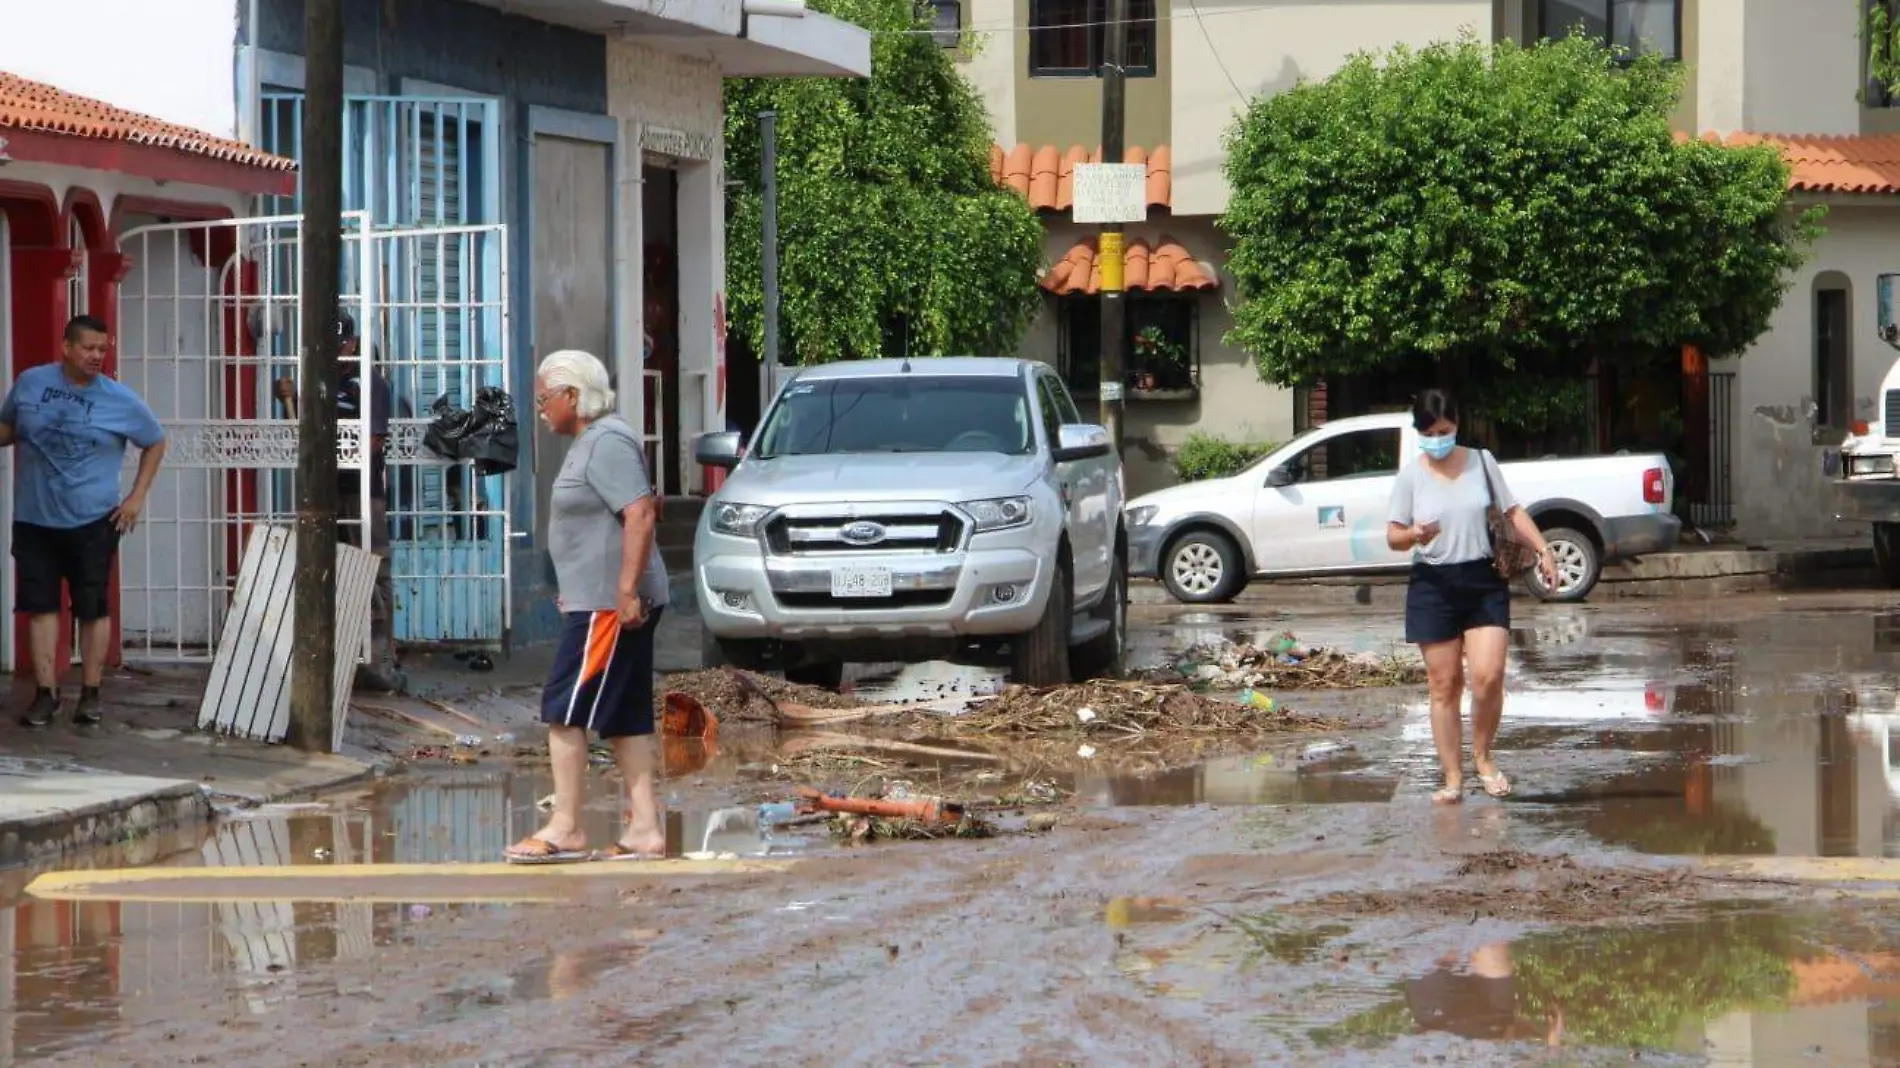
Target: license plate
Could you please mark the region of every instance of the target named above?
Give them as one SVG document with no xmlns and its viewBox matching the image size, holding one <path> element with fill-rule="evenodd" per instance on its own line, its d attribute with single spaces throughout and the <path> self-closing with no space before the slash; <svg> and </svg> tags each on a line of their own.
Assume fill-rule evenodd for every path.
<svg viewBox="0 0 1900 1068">
<path fill-rule="evenodd" d="M 893 591 L 892 576 L 889 568 L 877 567 L 844 567 L 833 569 L 831 573 L 831 595 L 836 598 L 889 598 Z"/>
</svg>

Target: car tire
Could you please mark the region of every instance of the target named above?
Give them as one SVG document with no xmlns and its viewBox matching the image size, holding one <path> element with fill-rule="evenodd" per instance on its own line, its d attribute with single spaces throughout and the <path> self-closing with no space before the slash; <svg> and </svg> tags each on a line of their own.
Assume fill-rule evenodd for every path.
<svg viewBox="0 0 1900 1068">
<path fill-rule="evenodd" d="M 1071 651 L 1071 666 L 1075 680 L 1118 677 L 1124 672 L 1127 634 L 1127 578 L 1125 554 L 1118 551 L 1111 573 L 1110 583 L 1101 600 L 1091 612 L 1092 617 L 1109 622 L 1108 631 Z"/>
<path fill-rule="evenodd" d="M 702 626 L 701 633 L 702 664 L 704 669 L 731 667 L 746 670 L 758 670 L 763 658 L 756 642 L 716 638 L 709 630 Z"/>
<path fill-rule="evenodd" d="M 1876 568 L 1880 578 L 1889 588 L 1900 588 L 1900 523 L 1875 523 L 1873 529 L 1873 549 Z"/>
<path fill-rule="evenodd" d="M 1555 554 L 1559 573 L 1559 588 L 1553 591 L 1546 589 L 1540 572 L 1535 567 L 1525 578 L 1529 593 L 1547 603 L 1574 603 L 1583 601 L 1593 590 L 1601 575 L 1601 554 L 1589 536 L 1572 528 L 1554 527 L 1543 531 L 1544 538 Z"/>
<path fill-rule="evenodd" d="M 1244 588 L 1246 579 L 1244 559 L 1237 545 L 1225 534 L 1208 530 L 1196 530 L 1188 533 L 1171 542 L 1163 553 L 1159 569 L 1163 585 L 1171 596 L 1182 603 L 1195 604 L 1228 603 Z"/>
<path fill-rule="evenodd" d="M 843 683 L 844 666 L 843 662 L 825 662 L 821 661 L 789 667 L 784 671 L 787 681 L 796 684 L 820 688 L 836 693 Z"/>
<path fill-rule="evenodd" d="M 1011 640 L 1011 660 L 1008 676 L 1010 682 L 1035 687 L 1049 687 L 1065 685 L 1072 681 L 1069 643 L 1073 600 L 1072 567 L 1065 559 L 1059 563 L 1042 616 L 1034 629 Z"/>
</svg>

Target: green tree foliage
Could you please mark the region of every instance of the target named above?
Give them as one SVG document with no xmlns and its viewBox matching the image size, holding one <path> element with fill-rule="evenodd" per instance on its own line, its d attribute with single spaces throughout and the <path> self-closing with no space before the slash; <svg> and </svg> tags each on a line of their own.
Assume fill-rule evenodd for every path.
<svg viewBox="0 0 1900 1068">
<path fill-rule="evenodd" d="M 1739 353 L 1764 332 L 1808 241 L 1818 234 L 1818 212 L 1795 216 L 1788 211 L 1787 167 L 1772 147 L 1734 148 L 1674 138 L 1667 121 L 1678 94 L 1679 70 L 1651 56 L 1628 62 L 1580 38 L 1523 49 L 1509 43 L 1492 47 L 1466 40 L 1352 60 L 1332 78 L 1255 101 L 1229 136 L 1226 173 L 1233 191 L 1223 225 L 1236 242 L 1229 264 L 1239 286 L 1232 341 L 1256 354 L 1262 377 L 1280 384 L 1310 384 L 1326 374 L 1375 371 L 1421 360 L 1462 368 L 1474 382 L 1499 369 L 1575 378 L 1591 355 L 1617 356 L 1697 345 L 1712 358 Z"/>
<path fill-rule="evenodd" d="M 911 0 L 815 0 L 810 6 L 873 30 L 873 76 L 868 79 L 755 79 L 727 83 L 726 165 L 730 189 L 727 239 L 730 324 L 756 351 L 764 346 L 760 260 L 762 203 L 758 111 L 777 111 L 782 346 L 800 364 L 894 355 L 1005 354 L 1013 349 L 1039 307 L 1042 226 L 1024 200 L 993 182 L 989 167 L 991 131 L 982 103 L 946 52 L 926 34 L 901 32 L 925 27 Z"/>
</svg>

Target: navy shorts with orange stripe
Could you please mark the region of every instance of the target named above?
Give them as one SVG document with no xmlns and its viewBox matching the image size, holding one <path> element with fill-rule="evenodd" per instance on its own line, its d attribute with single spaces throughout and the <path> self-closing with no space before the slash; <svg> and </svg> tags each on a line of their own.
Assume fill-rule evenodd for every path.
<svg viewBox="0 0 1900 1068">
<path fill-rule="evenodd" d="M 622 629 L 616 611 L 568 612 L 543 696 L 541 720 L 548 725 L 584 728 L 603 738 L 649 735 L 654 731 L 653 684 L 654 639 L 661 608 L 652 609 L 639 629 Z"/>
</svg>

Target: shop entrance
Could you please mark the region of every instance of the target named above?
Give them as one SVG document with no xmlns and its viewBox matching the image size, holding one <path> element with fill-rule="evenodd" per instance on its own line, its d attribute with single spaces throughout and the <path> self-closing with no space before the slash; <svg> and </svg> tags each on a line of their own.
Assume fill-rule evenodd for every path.
<svg viewBox="0 0 1900 1068">
<path fill-rule="evenodd" d="M 642 194 L 644 366 L 645 370 L 644 430 L 648 443 L 649 461 L 661 496 L 681 493 L 683 478 L 680 409 L 680 384 L 678 176 L 667 157 L 649 155 L 644 159 Z"/>
</svg>

